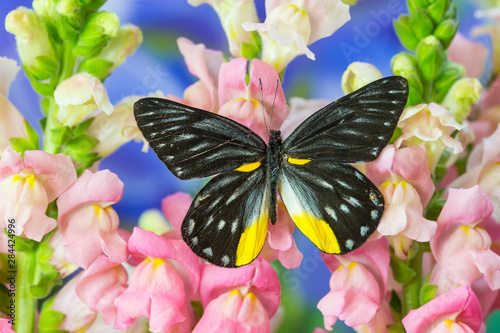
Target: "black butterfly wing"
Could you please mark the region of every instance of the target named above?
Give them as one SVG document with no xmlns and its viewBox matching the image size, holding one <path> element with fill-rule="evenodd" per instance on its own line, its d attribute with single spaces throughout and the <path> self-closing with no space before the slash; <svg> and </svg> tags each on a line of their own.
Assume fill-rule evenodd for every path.
<svg viewBox="0 0 500 333">
<path fill-rule="evenodd" d="M 382 195 L 374 184 L 364 175 L 349 164 L 335 163 L 318 159 L 302 164 L 294 164 L 283 161 L 278 184 L 279 192 L 288 212 L 298 227 L 321 251 L 332 254 L 343 254 L 351 251 L 363 244 L 376 229 L 384 210 L 384 200 Z"/>
<path fill-rule="evenodd" d="M 196 196 L 186 215 L 181 228 L 183 239 L 197 255 L 218 266 L 236 267 L 248 264 L 256 258 L 262 249 L 267 233 L 269 214 L 270 191 L 264 166 L 260 166 L 250 171 L 231 171 L 220 174 L 208 182 Z"/>
<path fill-rule="evenodd" d="M 258 162 L 265 158 L 266 144 L 259 136 L 246 127 L 236 122 L 213 113 L 181 104 L 170 100 L 158 98 L 144 98 L 134 103 L 134 113 L 139 128 L 155 152 L 173 174 L 180 179 L 189 179 L 205 177 L 231 170 L 250 164 Z"/>
<path fill-rule="evenodd" d="M 366 162 L 374 160 L 389 141 L 392 135 L 407 101 L 408 93 L 408 82 L 404 77 L 394 76 L 381 79 L 373 82 L 354 92 L 335 101 L 316 112 L 299 125 L 285 141 L 283 145 L 283 152 L 290 157 L 297 159 L 320 159 L 343 163 L 355 163 Z"/>
</svg>

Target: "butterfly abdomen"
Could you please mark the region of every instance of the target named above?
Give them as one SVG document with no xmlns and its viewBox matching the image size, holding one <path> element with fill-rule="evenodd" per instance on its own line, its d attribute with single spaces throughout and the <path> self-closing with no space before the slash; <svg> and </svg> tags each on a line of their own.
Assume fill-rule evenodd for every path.
<svg viewBox="0 0 500 333">
<path fill-rule="evenodd" d="M 279 174 L 281 166 L 281 160 L 280 156 L 282 144 L 281 133 L 279 130 L 270 130 L 270 136 L 269 143 L 267 149 L 267 168 L 269 185 L 270 189 L 271 197 L 271 201 L 269 206 L 270 212 L 270 219 L 273 226 L 277 220 L 277 199 L 276 195 L 278 188 L 278 182 Z"/>
</svg>

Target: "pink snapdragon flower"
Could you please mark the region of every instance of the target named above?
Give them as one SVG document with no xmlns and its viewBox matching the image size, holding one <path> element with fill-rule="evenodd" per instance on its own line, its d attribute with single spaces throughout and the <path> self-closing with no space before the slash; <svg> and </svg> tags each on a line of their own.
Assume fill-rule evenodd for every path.
<svg viewBox="0 0 500 333">
<path fill-rule="evenodd" d="M 452 148 L 454 155 L 462 151 L 462 145 L 449 135 L 456 129 L 461 130 L 466 126 L 458 123 L 448 109 L 435 103 L 429 104 L 423 104 L 406 108 L 403 112 L 398 123 L 398 127 L 402 129 L 403 133 L 393 144 L 398 148 L 404 143 L 407 146 L 418 146 L 424 143 L 427 151 L 430 169 L 433 170 L 442 152 L 447 148 Z"/>
<path fill-rule="evenodd" d="M 386 205 L 384 214 L 377 229 L 381 235 L 388 236 L 391 244 L 395 249 L 398 257 L 405 259 L 411 241 L 402 241 L 400 237 L 405 237 L 422 242 L 427 242 L 435 232 L 437 227 L 436 222 L 428 220 L 423 217 L 423 211 L 429 202 L 434 192 L 434 186 L 432 181 L 425 149 L 418 146 L 414 146 L 397 149 L 393 145 L 385 147 L 375 161 L 366 164 L 366 174 L 383 193 Z"/>
<path fill-rule="evenodd" d="M 61 124 L 67 126 L 74 126 L 82 121 L 96 110 L 101 110 L 109 115 L 113 112 L 113 107 L 109 100 L 106 89 L 99 79 L 87 73 L 78 73 L 59 84 L 54 92 L 54 98 L 59 107 L 56 117 Z"/>
<path fill-rule="evenodd" d="M 10 319 L 4 318 L 0 318 L 0 333 L 16 333 L 11 327 L 13 326 L 9 322 Z"/>
<path fill-rule="evenodd" d="M 218 84 L 219 72 L 221 65 L 225 62 L 222 51 L 208 49 L 202 44 L 195 44 L 187 38 L 181 37 L 176 40 L 180 51 L 183 56 L 189 71 L 200 80 L 186 88 L 183 99 L 167 94 L 167 98 L 172 100 L 208 111 L 217 112 L 219 107 L 218 98 Z"/>
<path fill-rule="evenodd" d="M 138 317 L 145 316 L 149 318 L 149 329 L 154 332 L 162 332 L 170 330 L 187 331 L 194 325 L 194 313 L 189 303 L 197 291 L 200 279 L 199 260 L 182 240 L 168 239 L 135 227 L 128 243 L 128 248 L 134 261 L 138 265 L 131 274 L 128 288 L 113 302 L 117 310 L 117 315 L 114 327 L 118 329 L 127 330 Z"/>
<path fill-rule="evenodd" d="M 20 68 L 17 64 L 16 61 L 5 57 L 0 57 L 0 119 L 3 119 L 0 123 L 0 151 L 2 151 L 9 146 L 9 139 L 16 137 L 28 138 L 25 125 L 25 121 L 21 114 L 17 109 L 7 98 L 10 86 L 14 80 Z"/>
<path fill-rule="evenodd" d="M 270 130 L 278 130 L 288 115 L 289 110 L 281 83 L 279 77 L 274 68 L 263 62 L 257 59 L 253 59 L 250 64 L 249 77 L 248 85 L 245 78 L 247 73 L 248 60 L 244 58 L 238 58 L 222 65 L 219 76 L 219 103 L 220 107 L 219 114 L 232 119 L 250 128 L 267 142 L 268 134 L 266 124 Z M 264 107 L 265 115 L 264 119 L 262 107 Z M 272 118 L 270 121 L 271 110 L 273 110 Z M 261 88 L 259 80 L 263 83 Z"/>
<path fill-rule="evenodd" d="M 126 260 L 128 256 L 126 241 L 118 233 L 119 219 L 117 214 L 111 205 L 120 201 L 123 191 L 123 184 L 117 176 L 108 170 L 100 171 L 94 174 L 90 170 L 85 170 L 78 180 L 57 200 L 59 228 L 66 241 L 65 249 L 68 261 L 86 269 L 103 253 L 114 263 L 120 263 Z"/>
<path fill-rule="evenodd" d="M 277 73 L 282 72 L 291 60 L 302 53 L 312 60 L 316 58 L 307 46 L 322 38 L 329 36 L 350 20 L 349 7 L 340 0 L 272 0 L 266 2 L 266 19 L 264 23 L 247 22 L 242 25 L 244 29 L 250 31 L 258 31 L 262 38 L 262 60 L 276 68 Z"/>
<path fill-rule="evenodd" d="M 488 234 L 479 224 L 490 216 L 493 208 L 489 197 L 480 190 L 479 186 L 475 186 L 469 189 L 450 189 L 448 198 L 437 220 L 438 228 L 430 243 L 431 251 L 448 279 L 462 285 L 470 285 L 482 276 L 492 290 L 500 289 L 500 257 L 490 249 L 491 240 Z"/>
<path fill-rule="evenodd" d="M 56 220 L 45 215 L 49 203 L 56 199 L 62 193 L 76 180 L 76 171 L 70 157 L 63 154 L 54 155 L 41 151 L 26 151 L 23 158 L 11 148 L 7 147 L 4 151 L 0 163 L 0 228 L 6 228 L 9 219 L 14 220 L 14 230 L 16 235 L 24 234 L 27 238 L 39 241 L 48 233 L 55 228 L 57 224 Z"/>
<path fill-rule="evenodd" d="M 481 43 L 472 41 L 459 32 L 457 32 L 448 49 L 449 55 L 448 60 L 458 63 L 464 66 L 466 70 L 466 77 L 480 78 L 484 71 L 488 53 L 488 49 Z"/>
<path fill-rule="evenodd" d="M 269 319 L 276 313 L 280 302 L 280 284 L 277 274 L 266 260 L 258 258 L 248 265 L 235 269 L 231 269 L 210 265 L 204 266 L 200 286 L 200 296 L 205 312 L 192 333 L 225 332 L 244 332 L 267 333 L 270 329 Z"/>
<path fill-rule="evenodd" d="M 75 272 L 80 267 L 68 261 L 66 256 L 66 252 L 65 248 L 66 242 L 64 237 L 60 230 L 56 230 L 52 235 L 49 241 L 48 240 L 48 244 L 53 250 L 47 263 L 53 264 L 55 268 L 60 274 L 61 278 L 65 278 Z"/>
<path fill-rule="evenodd" d="M 392 324 L 396 322 L 391 308 L 387 301 L 383 301 L 380 305 L 378 310 L 373 317 L 368 323 L 352 327 L 354 330 L 359 333 L 386 332 L 387 328 L 387 325 Z"/>
<path fill-rule="evenodd" d="M 500 178 L 498 177 L 500 170 L 500 125 L 493 134 L 485 139 L 478 145 L 474 147 L 468 159 L 465 173 L 452 182 L 449 186 L 451 188 L 470 188 L 476 185 L 480 186 L 481 190 L 490 196 L 494 207 L 493 216 L 495 220 L 500 221 Z"/>
<path fill-rule="evenodd" d="M 87 328 L 92 325 L 97 316 L 97 312 L 93 310 L 78 297 L 76 293 L 76 284 L 83 272 L 81 272 L 76 276 L 74 277 L 59 290 L 55 297 L 53 302 L 50 307 L 50 310 L 57 311 L 65 315 L 64 320 L 56 327 L 61 330 L 66 330 L 69 332 L 85 332 Z"/>
<path fill-rule="evenodd" d="M 434 299 L 417 309 L 410 311 L 402 320 L 403 325 L 408 333 L 462 332 L 467 333 L 478 332 L 481 326 L 482 320 L 481 306 L 478 299 L 472 290 L 470 286 L 464 286 L 452 290 Z"/>
<path fill-rule="evenodd" d="M 80 299 L 88 305 L 93 310 L 102 314 L 103 319 L 106 324 L 112 323 L 116 315 L 116 309 L 114 305 L 115 299 L 123 293 L 127 287 L 127 283 L 128 275 L 124 267 L 119 264 L 110 262 L 109 258 L 105 256 L 100 256 L 89 268 L 80 275 L 76 287 L 76 292 Z"/>
<path fill-rule="evenodd" d="M 321 254 L 328 268 L 333 272 L 330 281 L 330 292 L 320 300 L 317 307 L 323 313 L 325 328 L 330 331 L 338 318 L 342 320 L 350 327 L 368 324 L 376 315 L 385 296 L 389 272 L 390 255 L 387 242 L 384 238 L 368 242 L 361 247 L 343 256 Z"/>
</svg>

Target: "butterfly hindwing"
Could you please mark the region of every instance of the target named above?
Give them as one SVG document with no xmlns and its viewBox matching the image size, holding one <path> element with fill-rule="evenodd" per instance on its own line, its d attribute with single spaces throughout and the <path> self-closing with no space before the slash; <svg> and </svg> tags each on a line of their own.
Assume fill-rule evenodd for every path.
<svg viewBox="0 0 500 333">
<path fill-rule="evenodd" d="M 246 127 L 232 120 L 213 113 L 181 104 L 170 100 L 158 98 L 145 98 L 136 102 L 134 106 L 134 113 L 138 126 L 154 151 L 176 177 L 183 179 L 202 178 L 237 168 L 243 165 L 257 162 L 265 158 L 266 144 L 260 137 Z"/>
<path fill-rule="evenodd" d="M 197 255 L 216 265 L 228 267 L 236 267 L 248 264 L 256 258 L 262 249 L 267 233 L 269 214 L 270 191 L 266 177 L 266 170 L 262 165 L 253 170 L 247 171 L 232 171 L 223 173 L 215 177 L 206 184 L 196 196 L 182 224 L 182 236 L 185 241 Z"/>
<path fill-rule="evenodd" d="M 280 195 L 291 217 L 299 229 L 323 252 L 334 254 L 343 254 L 351 251 L 363 244 L 376 229 L 384 210 L 384 200 L 382 195 L 374 184 L 362 173 L 348 164 L 317 160 L 312 160 L 302 164 L 294 164 L 283 161 L 278 186 Z"/>
<path fill-rule="evenodd" d="M 283 151 L 292 157 L 298 159 L 317 158 L 342 163 L 355 163 L 366 162 L 374 160 L 392 137 L 395 128 L 406 103 L 408 94 L 408 83 L 406 79 L 396 76 L 381 79 L 371 83 L 354 92 L 331 103 L 313 114 L 297 127 L 285 141 L 283 145 Z"/>
</svg>

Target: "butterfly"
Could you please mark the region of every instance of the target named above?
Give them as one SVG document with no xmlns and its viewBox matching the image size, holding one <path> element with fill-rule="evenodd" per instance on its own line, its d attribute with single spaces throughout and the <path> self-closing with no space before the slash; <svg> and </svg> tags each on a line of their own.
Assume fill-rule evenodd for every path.
<svg viewBox="0 0 500 333">
<path fill-rule="evenodd" d="M 282 142 L 280 130 L 271 130 L 268 144 L 250 129 L 228 118 L 206 111 L 161 98 L 144 98 L 134 103 L 134 114 L 139 128 L 159 158 L 175 176 L 183 180 L 216 175 L 196 195 L 183 221 L 181 229 L 183 239 L 197 255 L 216 265 L 227 267 L 236 267 L 248 264 L 258 256 L 265 242 L 269 220 L 275 225 L 277 218 L 277 195 L 278 191 L 288 213 L 299 229 L 323 252 L 333 254 L 345 254 L 361 246 L 376 229 L 384 211 L 384 198 L 378 189 L 365 175 L 349 164 L 373 161 L 390 140 L 407 101 L 408 93 L 408 81 L 402 77 L 394 76 L 377 80 L 352 93 L 337 100 L 317 111 L 304 121 Z"/>
</svg>

